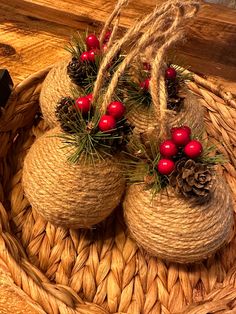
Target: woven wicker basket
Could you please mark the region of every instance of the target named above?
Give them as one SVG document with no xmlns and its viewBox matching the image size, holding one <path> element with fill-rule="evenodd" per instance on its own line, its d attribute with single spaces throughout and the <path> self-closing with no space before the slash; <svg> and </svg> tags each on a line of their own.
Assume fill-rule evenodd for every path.
<svg viewBox="0 0 236 314">
<path fill-rule="evenodd" d="M 39 111 L 38 103 L 41 85 L 49 69 L 46 69 L 31 76 L 16 87 L 0 121 L 0 201 L 0 224 L 1 228 L 0 243 L 0 267 L 1 271 L 0 300 L 0 313 L 95 313 L 100 314 L 117 313 L 144 314 L 173 313 L 199 314 L 214 313 L 236 313 L 236 238 L 234 234 L 230 243 L 214 256 L 203 262 L 191 265 L 180 265 L 163 261 L 149 256 L 137 247 L 127 234 L 122 218 L 122 210 L 118 211 L 97 228 L 90 230 L 67 230 L 44 221 L 30 206 L 28 201 L 24 196 L 21 182 L 23 161 L 27 151 L 37 137 L 42 135 L 47 127 L 44 122 L 34 115 Z M 209 140 L 216 145 L 221 152 L 225 154 L 229 161 L 221 170 L 235 194 L 236 180 L 236 134 L 236 103 L 231 96 L 198 76 L 194 75 L 195 82 L 189 83 L 189 88 L 203 99 L 203 103 L 207 109 L 205 119 Z"/>
</svg>

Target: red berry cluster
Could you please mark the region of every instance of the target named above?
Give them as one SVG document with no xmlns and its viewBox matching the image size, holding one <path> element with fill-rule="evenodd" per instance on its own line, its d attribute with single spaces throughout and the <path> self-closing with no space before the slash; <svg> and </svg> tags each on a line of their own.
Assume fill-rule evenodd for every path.
<svg viewBox="0 0 236 314">
<path fill-rule="evenodd" d="M 125 108 L 124 104 L 118 101 L 114 101 L 110 103 L 107 108 L 107 114 L 101 116 L 98 126 L 100 130 L 100 131 L 104 132 L 108 131 L 113 130 L 116 128 L 116 121 L 121 119 L 124 116 L 125 112 Z"/>
<path fill-rule="evenodd" d="M 104 132 L 112 130 L 116 128 L 116 121 L 120 120 L 124 115 L 125 113 L 125 108 L 124 104 L 118 101 L 113 101 L 108 105 L 106 114 L 101 116 L 98 126 L 100 130 L 100 131 Z M 93 100 L 93 96 L 92 94 L 88 94 L 88 95 L 81 97 L 77 98 L 75 102 L 75 109 L 80 111 L 83 115 L 87 115 L 90 110 L 92 101 Z"/>
<path fill-rule="evenodd" d="M 83 52 L 80 57 L 80 60 L 84 62 L 86 61 L 86 62 L 90 61 L 91 62 L 95 62 L 95 56 L 100 53 L 100 44 L 99 40 L 95 34 L 91 34 L 86 37 L 86 41 L 87 51 Z M 107 42 L 108 42 L 111 35 L 111 33 L 109 30 L 105 35 L 104 41 L 102 46 L 102 50 L 105 51 L 106 51 L 107 47 Z"/>
<path fill-rule="evenodd" d="M 171 129 L 171 139 L 163 141 L 160 146 L 160 153 L 162 157 L 157 164 L 157 168 L 159 173 L 164 175 L 168 175 L 175 169 L 175 164 L 172 158 L 176 156 L 179 152 L 183 152 L 188 158 L 195 159 L 201 155 L 203 149 L 202 145 L 199 141 L 191 139 L 191 129 L 187 126 L 180 127 Z"/>
</svg>

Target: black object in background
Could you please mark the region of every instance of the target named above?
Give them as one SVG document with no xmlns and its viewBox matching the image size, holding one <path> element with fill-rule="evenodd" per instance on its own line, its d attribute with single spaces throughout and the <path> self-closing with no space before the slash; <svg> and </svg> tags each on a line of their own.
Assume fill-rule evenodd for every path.
<svg viewBox="0 0 236 314">
<path fill-rule="evenodd" d="M 13 82 L 9 73 L 7 69 L 0 69 L 0 107 L 4 107 L 5 106 L 10 95 L 13 87 Z"/>
</svg>

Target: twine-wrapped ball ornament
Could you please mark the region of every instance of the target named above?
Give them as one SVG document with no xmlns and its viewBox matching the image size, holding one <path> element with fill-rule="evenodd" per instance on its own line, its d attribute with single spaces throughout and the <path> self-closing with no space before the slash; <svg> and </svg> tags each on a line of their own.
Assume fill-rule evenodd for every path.
<svg viewBox="0 0 236 314">
<path fill-rule="evenodd" d="M 183 104 L 178 112 L 173 111 L 169 111 L 167 114 L 166 121 L 169 129 L 170 128 L 180 125 L 191 125 L 193 133 L 200 134 L 204 128 L 204 109 L 199 99 L 192 93 L 188 92 L 183 100 Z M 155 117 L 154 107 L 145 107 L 141 105 L 130 110 L 127 114 L 127 118 L 130 123 L 134 126 L 134 133 L 139 134 L 145 132 L 149 129 L 153 129 L 154 128 L 158 130 L 159 126 L 159 120 Z"/>
<path fill-rule="evenodd" d="M 67 67 L 69 60 L 65 60 L 58 63 L 50 70 L 42 86 L 42 89 L 40 95 L 40 105 L 44 119 L 48 125 L 52 128 L 59 125 L 55 113 L 55 109 L 58 103 L 62 97 L 67 97 L 72 96 L 73 83 L 71 81 L 67 73 Z"/>
<path fill-rule="evenodd" d="M 58 135 L 62 132 L 59 128 L 55 128 L 46 133 L 35 142 L 28 153 L 24 162 L 23 175 L 23 185 L 26 196 L 34 209 L 47 220 L 54 224 L 70 228 L 88 228 L 102 221 L 116 208 L 120 201 L 125 188 L 125 183 L 122 174 L 121 168 L 115 157 L 105 158 L 101 161 L 97 161 L 95 165 L 78 163 L 74 164 L 69 163 L 67 159 L 74 147 L 65 147 Z"/>
<path fill-rule="evenodd" d="M 169 188 L 153 196 L 152 190 L 146 188 L 145 184 L 133 184 L 127 190 L 123 204 L 125 220 L 130 234 L 140 247 L 144 248 L 148 253 L 154 256 L 171 261 L 182 263 L 190 263 L 199 261 L 210 256 L 220 248 L 228 241 L 232 231 L 233 221 L 233 209 L 230 191 L 225 182 L 222 178 L 217 177 L 211 190 L 211 196 L 209 200 L 198 204 L 192 199 L 188 199 L 175 193 L 173 189 Z"/>
</svg>

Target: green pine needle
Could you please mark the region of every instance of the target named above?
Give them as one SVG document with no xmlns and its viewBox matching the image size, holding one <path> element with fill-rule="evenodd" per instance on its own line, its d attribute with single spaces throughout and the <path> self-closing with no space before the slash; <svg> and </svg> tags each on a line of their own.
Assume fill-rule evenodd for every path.
<svg viewBox="0 0 236 314">
<path fill-rule="evenodd" d="M 59 136 L 62 140 L 64 146 L 73 147 L 73 149 L 69 155 L 68 160 L 73 163 L 81 162 L 79 163 L 94 164 L 96 160 L 100 160 L 107 156 L 111 156 L 124 148 L 132 131 L 131 127 L 127 122 L 125 118 L 118 121 L 115 129 L 108 132 L 103 132 L 99 130 L 98 125 L 101 117 L 101 113 L 99 110 L 99 103 L 95 104 L 93 103 L 90 111 L 86 117 L 83 116 L 80 110 L 76 110 L 73 105 L 65 113 L 63 108 L 58 113 L 59 121 L 65 133 L 60 134 Z M 102 97 L 98 97 L 98 101 L 101 101 Z"/>
<path fill-rule="evenodd" d="M 124 173 L 129 184 L 141 183 L 145 183 L 148 189 L 152 189 L 153 195 L 158 192 L 167 185 L 168 180 L 166 176 L 161 175 L 157 170 L 157 165 L 161 157 L 159 152 L 158 145 L 154 140 L 150 140 L 150 149 L 148 150 L 138 137 L 133 137 L 129 145 L 129 151 L 123 153 L 126 155 Z M 148 183 L 147 178 L 150 178 L 150 184 Z"/>
<path fill-rule="evenodd" d="M 203 154 L 199 157 L 198 161 L 204 164 L 212 165 L 223 164 L 227 162 L 227 160 L 223 154 L 218 153 L 216 147 L 213 145 L 209 146 L 203 145 Z"/>
</svg>

